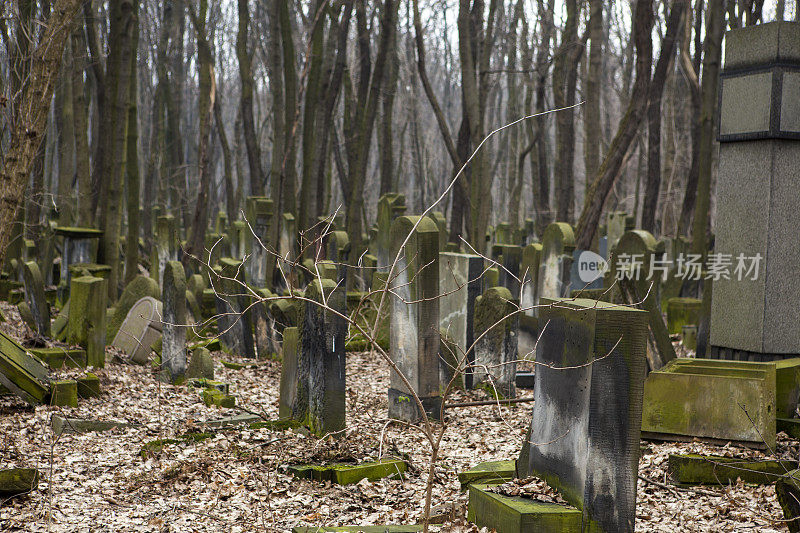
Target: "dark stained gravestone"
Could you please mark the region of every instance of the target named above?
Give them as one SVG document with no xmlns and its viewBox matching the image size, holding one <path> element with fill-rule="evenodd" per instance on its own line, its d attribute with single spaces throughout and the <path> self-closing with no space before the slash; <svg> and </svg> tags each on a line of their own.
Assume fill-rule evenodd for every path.
<svg viewBox="0 0 800 533">
<path fill-rule="evenodd" d="M 640 310 L 587 299 L 567 300 L 543 300 L 548 306 L 540 309 L 540 321 L 543 329 L 536 356 L 537 363 L 534 407 L 527 454 L 524 448 L 518 465 L 522 475 L 537 475 L 558 490 L 567 501 L 582 511 L 583 531 L 634 532 L 643 389 L 646 366 L 647 313 Z M 527 455 L 527 468 L 520 464 Z"/>
<path fill-rule="evenodd" d="M 377 232 L 375 240 L 375 250 L 370 250 L 378 259 L 377 267 L 379 271 L 387 271 L 395 257 L 391 252 L 393 248 L 391 236 L 391 228 L 394 220 L 399 217 L 404 215 L 406 211 L 406 202 L 405 195 L 396 193 L 388 193 L 380 197 L 377 209 Z"/>
<path fill-rule="evenodd" d="M 520 269 L 521 288 L 520 293 L 520 305 L 521 309 L 518 347 L 521 358 L 532 358 L 538 335 L 538 323 L 536 317 L 535 305 L 537 301 L 536 291 L 542 247 L 541 243 L 531 243 L 523 248 Z"/>
<path fill-rule="evenodd" d="M 70 275 L 69 266 L 76 263 L 95 263 L 98 244 L 103 234 L 103 231 L 91 228 L 65 227 L 57 227 L 53 229 L 57 236 L 63 237 L 63 243 L 61 261 L 59 294 L 59 298 L 63 303 L 69 295 L 70 281 Z"/>
<path fill-rule="evenodd" d="M 540 258 L 535 304 L 542 298 L 556 298 L 565 297 L 569 295 L 572 254 L 575 246 L 573 229 L 568 223 L 556 222 L 547 226 L 542 237 L 542 249 Z"/>
<path fill-rule="evenodd" d="M 308 407 L 297 402 L 298 380 L 298 327 L 286 327 L 283 331 L 282 360 L 279 395 L 279 418 L 290 418 L 298 421 L 304 419 Z"/>
<path fill-rule="evenodd" d="M 251 299 L 246 286 L 246 276 L 245 269 L 241 261 L 230 258 L 222 258 L 217 271 L 219 277 L 215 276 L 213 287 L 216 291 L 217 322 L 221 340 L 228 350 L 234 354 L 242 357 L 255 358 L 253 336 L 252 317 L 247 308 Z"/>
<path fill-rule="evenodd" d="M 473 370 L 474 387 L 481 386 L 492 394 L 502 398 L 512 398 L 516 396 L 515 380 L 516 376 L 516 364 L 518 349 L 518 326 L 519 322 L 518 303 L 512 296 L 510 291 L 504 287 L 493 287 L 484 292 L 475 302 L 474 335 L 477 340 L 475 346 L 475 358 Z"/>
<path fill-rule="evenodd" d="M 302 318 L 299 330 L 298 386 L 297 401 L 307 401 L 307 414 L 303 421 L 313 433 L 319 436 L 343 430 L 345 426 L 345 343 L 347 330 L 345 296 L 345 289 L 333 280 L 324 279 L 313 281 L 306 289 L 305 295 L 308 300 L 303 302 Z"/>
<path fill-rule="evenodd" d="M 499 285 L 506 288 L 510 291 L 512 298 L 519 299 L 520 295 L 520 271 L 522 259 L 522 247 L 516 245 L 504 244 L 497 247 L 501 256 L 501 267 L 498 268 L 499 274 Z"/>
<path fill-rule="evenodd" d="M 163 307 L 162 330 L 163 339 L 161 361 L 161 367 L 164 372 L 164 378 L 172 383 L 179 384 L 185 380 L 187 362 L 186 343 L 186 287 L 184 266 L 178 261 L 168 261 L 164 268 L 162 297 L 163 295 Z"/>
<path fill-rule="evenodd" d="M 440 417 L 441 403 L 439 381 L 439 351 L 440 345 L 439 322 L 439 229 L 431 218 L 402 216 L 396 219 L 391 227 L 392 261 L 409 236 L 400 254 L 398 263 L 388 282 L 392 288 L 392 293 L 387 295 L 390 299 L 390 356 L 421 401 L 426 412 L 433 417 Z M 406 385 L 393 369 L 390 377 L 389 400 L 389 417 L 412 422 L 421 419 L 422 414 Z"/>
<path fill-rule="evenodd" d="M 23 275 L 25 283 L 25 289 L 26 299 L 35 323 L 37 333 L 45 337 L 51 337 L 50 312 L 44 289 L 44 281 L 38 266 L 36 263 L 31 261 L 23 264 Z"/>
</svg>

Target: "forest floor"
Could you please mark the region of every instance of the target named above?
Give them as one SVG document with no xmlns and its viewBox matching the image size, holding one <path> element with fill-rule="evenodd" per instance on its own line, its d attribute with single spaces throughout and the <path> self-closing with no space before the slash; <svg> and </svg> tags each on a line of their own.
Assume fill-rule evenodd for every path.
<svg viewBox="0 0 800 533">
<path fill-rule="evenodd" d="M 196 389 L 159 384 L 148 368 L 111 363 L 96 371 L 105 393 L 99 398 L 80 400 L 77 408 L 40 406 L 33 409 L 11 397 L 0 398 L 0 467 L 35 467 L 44 473 L 37 491 L 0 503 L 0 531 L 289 531 L 297 525 L 327 526 L 417 523 L 422 515 L 430 449 L 420 431 L 386 420 L 389 373 L 387 366 L 368 353 L 347 353 L 347 433 L 336 439 L 319 440 L 297 431 L 239 428 L 216 430 L 211 438 L 166 444 L 160 452 L 141 455 L 142 447 L 151 441 L 204 431 L 204 421 L 240 414 L 239 410 L 204 406 Z M 515 459 L 530 421 L 532 403 L 509 407 L 487 406 L 449 410 L 433 490 L 433 514 L 441 522 L 432 531 L 479 531 L 465 520 L 467 495 L 460 490 L 457 474 L 482 461 Z M 639 480 L 636 531 L 786 531 L 773 486 L 736 485 L 679 491 Z M 380 457 L 401 457 L 410 464 L 405 480 L 385 480 L 342 486 L 296 479 L 287 473 L 287 465 L 309 462 L 376 460 Z M 260 362 L 255 367 L 232 371 L 219 363 L 232 357 L 215 352 L 217 379 L 228 382 L 241 407 L 277 420 L 280 362 Z M 640 476 L 664 484 L 669 453 L 699 453 L 763 458 L 762 452 L 728 446 L 643 442 L 649 448 L 640 461 Z M 105 432 L 53 435 L 49 418 L 55 414 L 65 417 L 126 421 L 136 425 Z M 783 458 L 797 458 L 800 444 L 780 434 L 776 454 Z M 0 328 L 21 338 L 26 331 L 15 319 L 15 309 L 2 305 L 8 320 Z M 449 401 L 484 400 L 485 392 L 455 392 Z M 62 371 L 59 375 L 78 375 L 79 371 Z M 520 396 L 530 396 L 532 391 L 520 390 Z"/>
</svg>

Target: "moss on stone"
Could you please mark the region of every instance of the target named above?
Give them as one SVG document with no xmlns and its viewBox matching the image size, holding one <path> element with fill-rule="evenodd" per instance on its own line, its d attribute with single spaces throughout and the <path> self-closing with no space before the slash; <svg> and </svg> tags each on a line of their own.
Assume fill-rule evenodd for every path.
<svg viewBox="0 0 800 533">
<path fill-rule="evenodd" d="M 77 397 L 78 399 L 77 382 L 74 380 L 58 380 L 50 382 L 51 390 L 50 401 L 50 405 L 57 406 L 62 406 L 77 407 Z"/>
<path fill-rule="evenodd" d="M 159 300 L 161 296 L 159 286 L 157 281 L 150 277 L 139 275 L 126 285 L 119 300 L 114 307 L 109 319 L 106 329 L 106 337 L 108 341 L 112 341 L 116 335 L 124 320 L 133 305 L 142 298 L 149 296 Z"/>
<path fill-rule="evenodd" d="M 504 533 L 536 532 L 541 533 L 580 533 L 582 525 L 582 513 L 577 508 L 558 504 L 537 502 L 527 498 L 506 496 L 488 491 L 489 485 L 473 484 L 469 488 L 469 498 L 467 519 L 478 526 Z"/>
</svg>

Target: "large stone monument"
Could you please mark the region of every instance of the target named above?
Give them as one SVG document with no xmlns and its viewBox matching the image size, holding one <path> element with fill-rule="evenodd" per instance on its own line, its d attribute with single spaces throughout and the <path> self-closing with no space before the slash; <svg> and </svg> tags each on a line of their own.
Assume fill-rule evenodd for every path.
<svg viewBox="0 0 800 533">
<path fill-rule="evenodd" d="M 800 258 L 798 191 L 800 185 L 800 23 L 774 22 L 730 31 L 726 37 L 725 63 L 721 78 L 719 138 L 720 144 L 715 255 L 727 268 L 729 275 L 714 279 L 710 331 L 711 358 L 764 361 L 797 356 L 800 352 L 800 280 L 796 275 Z"/>
</svg>

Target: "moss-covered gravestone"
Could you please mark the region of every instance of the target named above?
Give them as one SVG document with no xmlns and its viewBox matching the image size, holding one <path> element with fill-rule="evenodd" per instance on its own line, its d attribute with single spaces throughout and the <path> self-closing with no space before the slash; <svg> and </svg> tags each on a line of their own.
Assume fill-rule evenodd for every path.
<svg viewBox="0 0 800 533">
<path fill-rule="evenodd" d="M 380 271 L 388 271 L 394 258 L 392 242 L 391 230 L 394 220 L 399 217 L 404 215 L 406 211 L 406 202 L 405 195 L 396 193 L 387 193 L 379 198 L 377 210 L 377 232 L 374 244 L 374 250 L 370 250 L 377 258 L 377 266 Z"/>
<path fill-rule="evenodd" d="M 38 470 L 33 468 L 14 468 L 0 470 L 0 498 L 6 498 L 34 491 L 38 486 L 40 475 Z"/>
<path fill-rule="evenodd" d="M 786 525 L 791 533 L 800 533 L 800 470 L 793 470 L 777 481 L 775 489 L 776 495 L 784 514 Z"/>
<path fill-rule="evenodd" d="M 522 357 L 532 357 L 538 335 L 538 322 L 536 318 L 537 285 L 542 247 L 541 243 L 531 243 L 523 248 L 520 275 L 521 284 L 520 293 L 520 307 L 521 307 L 518 348 Z"/>
<path fill-rule="evenodd" d="M 556 222 L 547 226 L 542 238 L 542 245 L 534 304 L 538 304 L 540 298 L 556 298 L 568 296 L 570 285 L 570 278 L 572 255 L 575 246 L 575 242 L 573 229 L 568 223 Z"/>
<path fill-rule="evenodd" d="M 185 378 L 187 362 L 186 345 L 186 302 L 185 295 L 186 291 L 185 272 L 182 264 L 178 261 L 169 261 L 165 264 L 163 276 L 163 290 L 162 347 L 161 368 L 165 372 L 164 377 L 173 383 L 181 383 Z"/>
<path fill-rule="evenodd" d="M 151 269 L 154 277 L 161 283 L 165 266 L 168 261 L 174 261 L 178 259 L 179 236 L 178 232 L 177 223 L 173 215 L 166 215 L 157 217 L 156 226 L 156 236 L 155 245 L 156 257 L 152 264 L 156 268 Z"/>
<path fill-rule="evenodd" d="M 77 344 L 86 349 L 88 366 L 105 367 L 106 323 L 107 280 L 102 278 L 84 276 L 72 279 L 70 291 L 70 309 L 67 327 L 66 339 L 69 344 Z"/>
<path fill-rule="evenodd" d="M 50 311 L 44 288 L 44 281 L 38 266 L 36 263 L 31 261 L 23 264 L 23 275 L 25 282 L 25 289 L 26 299 L 35 323 L 37 333 L 46 337 L 51 337 Z"/>
<path fill-rule="evenodd" d="M 218 329 L 224 348 L 235 355 L 247 358 L 255 358 L 253 337 L 252 316 L 247 310 L 250 300 L 246 283 L 246 275 L 244 266 L 241 261 L 231 258 L 222 258 L 220 262 L 220 266 L 215 277 L 214 288 L 217 292 L 216 296 L 217 318 Z"/>
<path fill-rule="evenodd" d="M 0 331 L 0 385 L 30 404 L 38 404 L 45 401 L 49 393 L 49 387 L 48 369 L 41 361 L 26 350 L 18 343 Z"/>
<path fill-rule="evenodd" d="M 293 418 L 304 422 L 312 432 L 319 436 L 345 429 L 345 342 L 348 323 L 336 312 L 346 317 L 345 289 L 332 280 L 314 280 L 306 289 L 305 297 L 310 301 L 303 301 L 302 321 L 299 330 L 297 378 L 297 394 L 293 409 Z M 305 416 L 299 417 L 305 409 Z"/>
<path fill-rule="evenodd" d="M 279 394 L 279 416 L 283 419 L 303 420 L 306 409 L 305 402 L 299 404 L 297 395 L 298 387 L 298 327 L 288 327 L 283 329 L 282 360 Z"/>
<path fill-rule="evenodd" d="M 140 299 L 131 307 L 113 339 L 111 345 L 123 351 L 128 357 L 129 362 L 144 365 L 148 360 L 153 345 L 161 338 L 162 332 L 161 318 L 163 313 L 161 302 L 149 296 Z"/>
<path fill-rule="evenodd" d="M 481 291 L 481 278 L 483 271 L 483 258 L 476 255 L 442 252 L 439 256 L 440 304 L 440 328 L 446 332 L 458 348 L 456 354 L 459 359 L 463 359 L 466 351 L 472 346 L 474 339 L 474 329 L 473 325 L 475 302 Z M 464 377 L 467 387 L 472 387 L 472 369 L 471 365 L 474 360 L 474 350 L 469 350 L 466 354 L 467 369 Z"/>
<path fill-rule="evenodd" d="M 681 333 L 683 325 L 698 325 L 700 320 L 702 300 L 694 298 L 686 298 L 674 297 L 666 301 L 667 326 L 669 334 L 676 334 Z"/>
<path fill-rule="evenodd" d="M 521 475 L 534 475 L 543 479 L 560 492 L 567 502 L 581 510 L 583 525 L 592 524 L 592 531 L 634 532 L 643 386 L 646 369 L 647 315 L 642 310 L 586 299 L 568 300 L 542 300 L 549 305 L 540 309 L 540 319 L 544 325 L 536 355 L 537 362 L 534 407 L 530 434 L 528 438 L 527 467 L 523 465 L 526 453 L 522 453 L 518 465 Z"/>
<path fill-rule="evenodd" d="M 423 407 L 428 414 L 438 418 L 440 414 L 441 403 L 439 381 L 439 349 L 440 345 L 439 324 L 439 271 L 438 228 L 432 218 L 403 216 L 396 219 L 391 227 L 392 258 L 400 251 L 398 262 L 389 280 L 392 291 L 388 296 L 390 300 L 390 356 L 422 403 Z M 412 422 L 420 419 L 423 415 L 404 382 L 396 372 L 392 371 L 390 377 L 389 400 L 389 417 Z"/>
<path fill-rule="evenodd" d="M 518 303 L 512 296 L 510 291 L 504 287 L 492 287 L 477 299 L 475 306 L 475 358 L 473 370 L 474 387 L 483 387 L 493 395 L 503 398 L 512 398 L 516 396 L 515 378 L 516 374 L 516 363 L 518 352 L 518 330 L 519 320 L 517 311 L 519 307 Z"/>
</svg>

